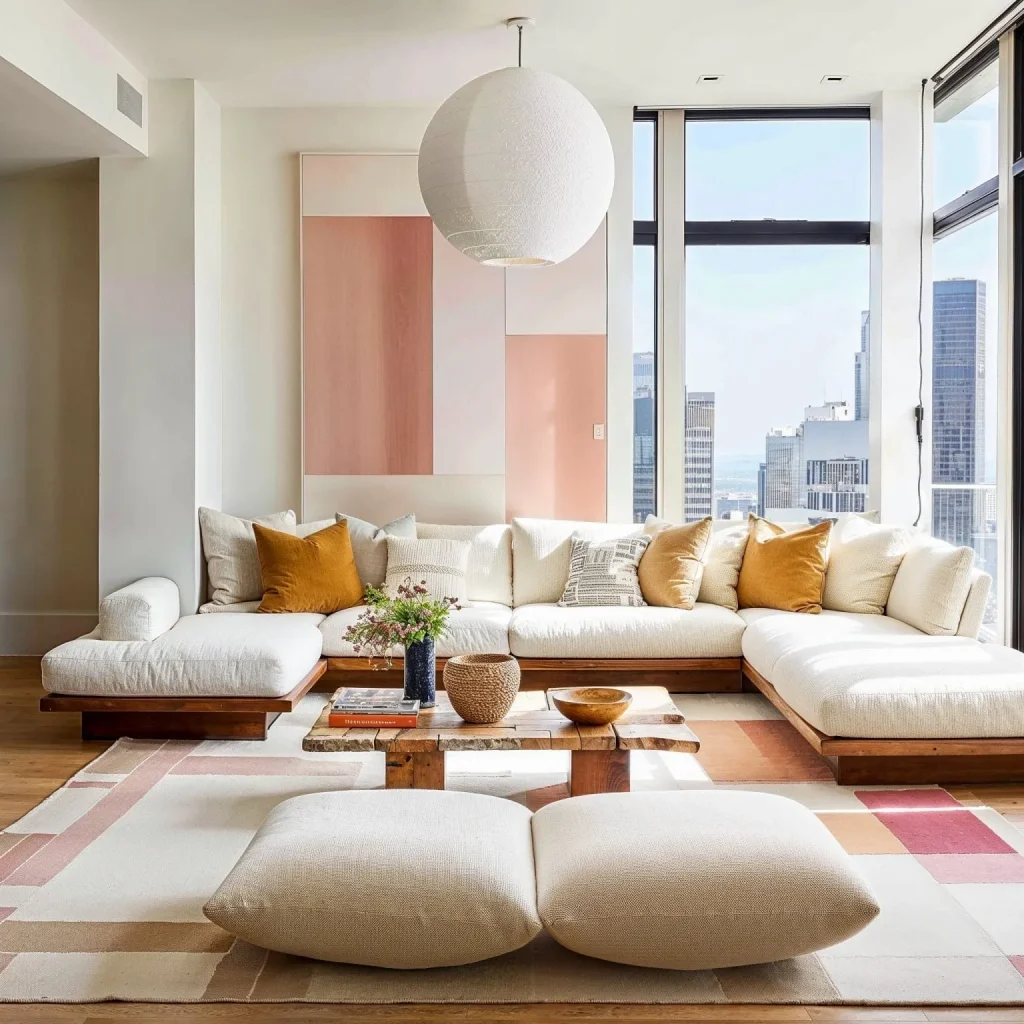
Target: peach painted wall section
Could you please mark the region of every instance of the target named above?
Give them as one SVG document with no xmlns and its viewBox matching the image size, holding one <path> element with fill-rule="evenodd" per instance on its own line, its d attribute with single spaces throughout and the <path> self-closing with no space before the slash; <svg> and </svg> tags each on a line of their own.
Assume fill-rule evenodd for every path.
<svg viewBox="0 0 1024 1024">
<path fill-rule="evenodd" d="M 306 475 L 350 475 L 429 474 L 433 472 L 432 225 L 428 217 L 307 216 L 303 218 L 303 275 L 304 471 Z"/>
<path fill-rule="evenodd" d="M 506 517 L 528 516 L 597 521 L 606 520 L 606 462 L 605 441 L 593 439 L 594 425 L 606 423 L 606 335 L 567 334 L 563 335 L 511 335 L 506 338 Z"/>
</svg>

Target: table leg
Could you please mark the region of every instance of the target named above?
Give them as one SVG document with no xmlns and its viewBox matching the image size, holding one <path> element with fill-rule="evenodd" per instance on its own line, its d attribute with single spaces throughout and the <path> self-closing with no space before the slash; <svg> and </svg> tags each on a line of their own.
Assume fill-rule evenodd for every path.
<svg viewBox="0 0 1024 1024">
<path fill-rule="evenodd" d="M 445 789 L 445 753 L 441 751 L 408 753 L 387 753 L 385 785 L 389 789 L 396 788 Z"/>
<path fill-rule="evenodd" d="M 614 750 L 571 750 L 570 789 L 570 796 L 578 796 L 596 793 L 617 792 L 630 792 L 630 750 Z"/>
</svg>

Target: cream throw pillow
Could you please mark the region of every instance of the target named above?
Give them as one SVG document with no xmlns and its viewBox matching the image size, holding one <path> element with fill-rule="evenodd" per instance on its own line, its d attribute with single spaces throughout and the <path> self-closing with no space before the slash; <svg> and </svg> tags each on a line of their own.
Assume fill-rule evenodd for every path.
<svg viewBox="0 0 1024 1024">
<path fill-rule="evenodd" d="M 953 635 L 958 632 L 960 618 L 969 593 L 974 553 L 969 547 L 955 547 L 943 541 L 922 535 L 914 538 L 896 574 L 886 607 L 886 614 L 931 635 Z"/>
<path fill-rule="evenodd" d="M 906 528 L 876 525 L 863 518 L 854 516 L 840 518 L 832 530 L 822 606 L 826 610 L 883 615 L 896 574 L 910 545 L 911 534 Z"/>
<path fill-rule="evenodd" d="M 382 526 L 378 526 L 353 516 L 337 513 L 336 522 L 347 521 L 356 567 L 363 585 L 379 588 L 384 584 L 388 563 L 388 537 L 416 538 L 415 516 L 411 514 L 404 515 Z"/>
<path fill-rule="evenodd" d="M 743 521 L 735 526 L 716 531 L 712 528 L 711 538 L 704 557 L 704 566 L 696 602 L 715 604 L 733 611 L 738 610 L 737 584 L 749 533 L 748 522 Z M 644 529 L 649 534 L 661 527 L 674 525 L 670 521 L 648 514 Z"/>
<path fill-rule="evenodd" d="M 645 534 L 652 537 L 638 568 L 638 578 L 644 599 L 648 605 L 692 610 L 699 591 L 710 541 L 713 521 L 708 517 L 697 522 L 679 526 L 645 524 Z"/>
<path fill-rule="evenodd" d="M 461 604 L 467 601 L 467 566 L 471 545 L 469 541 L 444 539 L 411 539 L 391 536 L 387 538 L 387 552 L 388 562 L 384 590 L 391 597 L 396 596 L 398 587 L 409 578 L 413 585 L 422 584 L 434 599 L 455 598 Z"/>
<path fill-rule="evenodd" d="M 296 530 L 296 514 L 290 510 L 250 520 L 237 517 L 209 508 L 201 507 L 198 511 L 203 550 L 206 559 L 210 604 L 226 605 L 262 600 L 263 594 L 260 565 L 252 523 L 293 535 Z"/>
</svg>

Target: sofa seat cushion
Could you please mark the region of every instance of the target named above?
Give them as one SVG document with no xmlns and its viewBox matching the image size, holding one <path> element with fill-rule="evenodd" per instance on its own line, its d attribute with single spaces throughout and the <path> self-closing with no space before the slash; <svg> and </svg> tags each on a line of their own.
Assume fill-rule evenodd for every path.
<svg viewBox="0 0 1024 1024">
<path fill-rule="evenodd" d="M 737 614 L 720 606 L 698 603 L 690 610 L 659 607 L 562 607 L 552 604 L 518 606 L 513 612 L 509 626 L 509 643 L 512 654 L 519 657 L 554 658 L 699 658 L 740 657 L 744 622 Z"/>
<path fill-rule="evenodd" d="M 877 637 L 911 636 L 923 637 L 920 631 L 898 620 L 884 616 L 862 613 L 842 613 L 827 611 L 814 615 L 769 609 L 741 609 L 738 613 L 746 625 L 742 640 L 742 656 L 762 675 L 772 682 L 775 663 L 781 657 L 792 652 L 808 650 L 816 645 L 846 640 L 861 643 Z"/>
<path fill-rule="evenodd" d="M 281 952 L 317 959 L 395 969 L 459 966 L 507 953 L 528 944 L 541 930 L 537 907 L 530 810 L 510 800 L 470 793 L 421 790 L 312 793 L 284 801 L 273 809 L 233 869 L 203 909 L 209 919 L 251 944 Z"/>
<path fill-rule="evenodd" d="M 1024 737 L 1024 654 L 1015 650 L 962 637 L 944 637 L 894 633 L 887 636 L 834 638 L 784 655 L 775 661 L 769 680 L 783 699 L 804 719 L 826 735 L 838 737 L 896 739 L 932 739 Z"/>
<path fill-rule="evenodd" d="M 717 790 L 713 792 L 658 792 L 590 795 L 548 804 L 533 816 L 539 917 L 555 939 L 573 951 L 600 959 L 645 967 L 702 970 L 776 961 L 833 945 L 860 931 L 879 913 L 878 903 L 849 856 L 815 814 L 797 802 L 775 795 Z"/>
<path fill-rule="evenodd" d="M 278 697 L 291 691 L 308 674 L 321 656 L 322 636 L 317 627 L 323 616 L 313 614 L 271 615 L 225 614 L 183 616 L 172 628 L 152 641 L 106 641 L 89 636 L 70 641 L 49 652 L 42 661 L 42 681 L 46 691 L 63 694 L 113 697 L 208 696 Z"/>
<path fill-rule="evenodd" d="M 460 654 L 510 654 L 508 631 L 512 611 L 507 605 L 488 602 L 474 602 L 452 611 L 449 616 L 447 632 L 435 643 L 437 657 L 449 657 Z M 345 638 L 346 628 L 355 622 L 366 607 L 356 607 L 338 612 L 328 617 L 321 623 L 320 630 L 323 636 L 323 655 L 329 657 L 356 657 L 353 647 Z M 401 656 L 401 649 L 394 649 L 393 656 Z"/>
</svg>

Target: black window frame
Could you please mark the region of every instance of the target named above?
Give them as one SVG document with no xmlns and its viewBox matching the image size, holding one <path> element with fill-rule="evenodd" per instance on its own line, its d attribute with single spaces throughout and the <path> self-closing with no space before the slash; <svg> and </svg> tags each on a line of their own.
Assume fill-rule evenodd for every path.
<svg viewBox="0 0 1024 1024">
<path fill-rule="evenodd" d="M 1008 625 L 1007 643 L 1020 650 L 1024 642 L 1024 596 L 1020 593 L 1024 580 L 1024 299 L 1022 295 L 1024 284 L 1024 152 L 1024 28 L 1022 24 L 1014 29 L 1012 80 L 1012 153 L 1010 209 L 1012 248 L 1012 286 L 1013 303 L 1010 345 L 1011 371 L 1010 446 L 1010 496 L 1011 514 L 1008 532 L 1009 556 L 1006 562 L 1009 578 L 1003 591 L 1009 604 L 1005 620 Z"/>
</svg>

